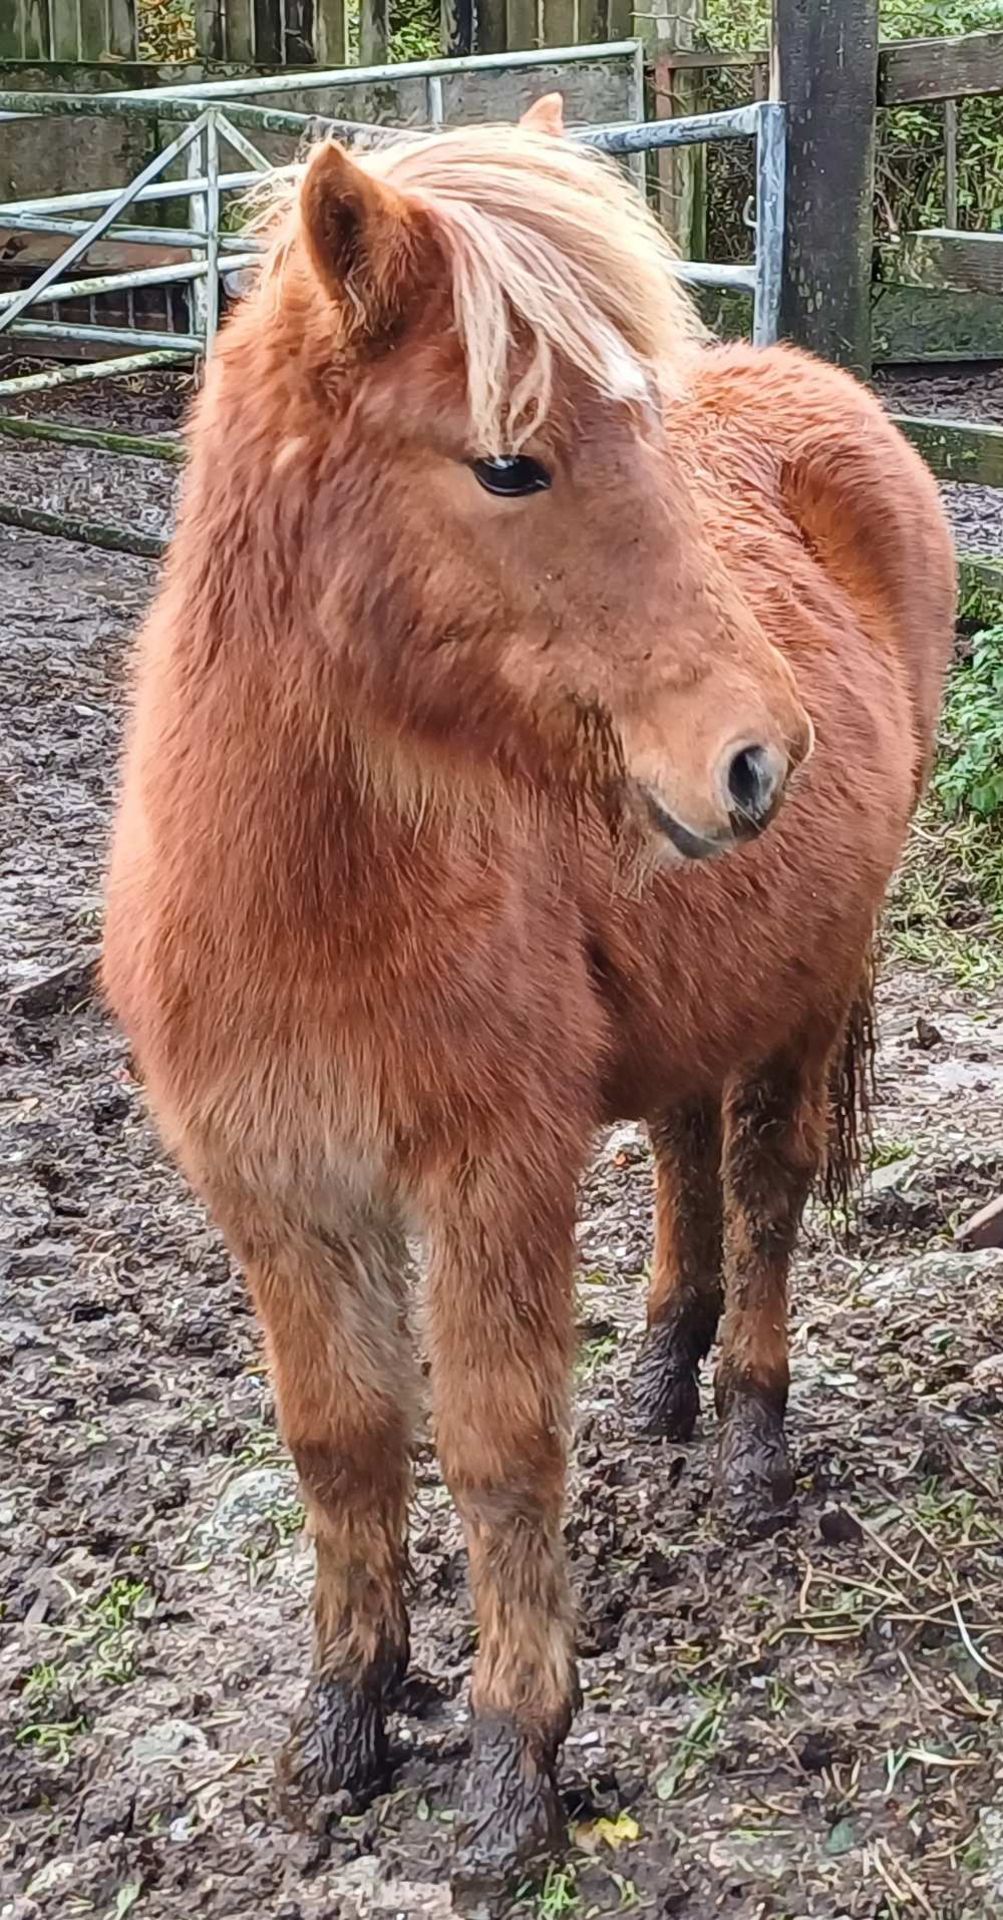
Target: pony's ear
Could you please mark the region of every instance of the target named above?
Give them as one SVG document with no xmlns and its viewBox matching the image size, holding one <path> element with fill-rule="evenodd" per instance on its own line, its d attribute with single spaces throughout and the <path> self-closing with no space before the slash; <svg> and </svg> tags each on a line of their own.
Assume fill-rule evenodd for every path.
<svg viewBox="0 0 1003 1920">
<path fill-rule="evenodd" d="M 525 128 L 557 138 L 562 137 L 564 133 L 563 96 L 558 92 L 552 92 L 537 99 L 521 117 L 519 124 Z"/>
<path fill-rule="evenodd" d="M 414 289 L 418 254 L 425 227 L 421 214 L 396 189 L 368 174 L 334 141 L 317 146 L 307 164 L 300 190 L 299 213 L 301 230 L 314 271 L 330 296 L 349 307 L 354 325 L 369 334 L 383 331 L 399 318 Z"/>
</svg>

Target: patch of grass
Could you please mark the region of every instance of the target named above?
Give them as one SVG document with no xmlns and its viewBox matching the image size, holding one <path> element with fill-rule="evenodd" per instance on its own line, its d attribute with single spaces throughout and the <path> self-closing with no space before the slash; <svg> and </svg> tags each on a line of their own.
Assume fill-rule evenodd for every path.
<svg viewBox="0 0 1003 1920">
<path fill-rule="evenodd" d="M 142 1620 L 152 1612 L 152 1598 L 144 1582 L 121 1577 L 113 1581 L 96 1602 L 82 1628 L 80 1638 L 93 1650 L 86 1664 L 89 1677 L 116 1686 L 126 1685 L 135 1677 L 138 1663 L 138 1640 Z"/>
<path fill-rule="evenodd" d="M 76 1704 L 95 1686 L 122 1688 L 135 1678 L 139 1664 L 139 1645 L 143 1624 L 152 1614 L 154 1602 L 144 1581 L 118 1576 L 93 1601 L 76 1594 L 70 1623 L 46 1629 L 53 1653 L 29 1669 L 21 1689 L 21 1701 L 26 1717 L 16 1736 L 19 1744 L 32 1747 L 42 1758 L 58 1766 L 66 1763 L 73 1737 L 88 1724 Z"/>
<path fill-rule="evenodd" d="M 913 1157 L 915 1149 L 912 1145 L 906 1142 L 890 1138 L 877 1138 L 872 1143 L 869 1158 L 870 1168 L 874 1170 L 898 1164 Z"/>
<path fill-rule="evenodd" d="M 263 1423 L 249 1426 L 243 1444 L 234 1456 L 236 1464 L 242 1467 L 253 1468 L 262 1466 L 279 1467 L 285 1464 L 287 1456 L 276 1429 L 273 1425 Z"/>
<path fill-rule="evenodd" d="M 251 1587 L 261 1584 L 272 1572 L 277 1552 L 297 1539 L 304 1528 L 306 1517 L 303 1504 L 293 1497 L 276 1499 L 270 1507 L 262 1512 L 260 1528 L 242 1549 L 248 1567 Z"/>
<path fill-rule="evenodd" d="M 15 1736 L 17 1745 L 32 1747 L 41 1758 L 58 1767 L 65 1766 L 69 1758 L 73 1737 L 84 1729 L 85 1723 L 81 1716 L 68 1721 L 57 1722 L 33 1721 L 20 1728 Z"/>
<path fill-rule="evenodd" d="M 616 1353 L 618 1343 L 615 1333 L 604 1333 L 592 1338 L 587 1338 L 581 1343 L 576 1364 L 576 1370 L 579 1380 L 590 1381 L 608 1360 Z"/>
<path fill-rule="evenodd" d="M 535 1890 L 528 1884 L 521 1886 L 516 1897 L 516 1910 L 533 1915 L 535 1920 L 562 1920 L 562 1916 L 580 1913 L 582 1905 L 577 1885 L 577 1872 L 571 1862 L 560 1865 L 552 1864 L 547 1868 L 542 1885 Z"/>
<path fill-rule="evenodd" d="M 974 634 L 969 657 L 955 665 L 949 678 L 943 715 L 941 744 L 929 795 L 919 813 L 890 901 L 887 923 L 890 944 L 900 960 L 945 973 L 963 986 L 994 987 L 1003 979 L 1003 625 L 998 624 Z"/>
<path fill-rule="evenodd" d="M 41 1716 L 48 1710 L 61 1690 L 63 1679 L 60 1667 L 54 1662 L 48 1661 L 39 1663 L 29 1671 L 21 1691 L 21 1696 L 25 1705 Z"/>
<path fill-rule="evenodd" d="M 1003 982 L 1003 831 L 997 822 L 967 814 L 948 819 L 935 792 L 924 802 L 891 893 L 885 924 L 888 947 L 900 962 L 943 973 L 962 987 L 993 988 Z"/>
<path fill-rule="evenodd" d="M 715 1758 L 721 1745 L 729 1703 L 728 1691 L 722 1683 L 695 1691 L 696 1709 L 670 1760 L 657 1774 L 654 1785 L 657 1798 L 663 1802 L 673 1800 L 690 1787 Z"/>
</svg>

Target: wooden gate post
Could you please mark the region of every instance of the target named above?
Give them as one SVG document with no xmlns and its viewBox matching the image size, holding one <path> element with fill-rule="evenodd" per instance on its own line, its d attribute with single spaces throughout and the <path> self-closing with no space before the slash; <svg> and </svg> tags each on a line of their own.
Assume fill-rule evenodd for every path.
<svg viewBox="0 0 1003 1920">
<path fill-rule="evenodd" d="M 869 376 L 871 369 L 871 294 L 875 126 L 877 94 L 878 0 L 772 0 L 771 90 L 774 98 L 785 103 L 788 114 L 784 264 L 780 324 L 784 335 L 825 358 Z"/>
</svg>

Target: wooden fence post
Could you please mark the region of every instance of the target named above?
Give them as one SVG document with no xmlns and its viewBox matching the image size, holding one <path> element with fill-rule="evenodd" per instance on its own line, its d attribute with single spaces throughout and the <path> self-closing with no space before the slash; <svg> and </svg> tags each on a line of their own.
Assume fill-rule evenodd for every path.
<svg viewBox="0 0 1003 1920">
<path fill-rule="evenodd" d="M 820 355 L 869 376 L 871 368 L 871 295 L 874 163 L 878 39 L 877 0 L 772 0 L 772 93 L 788 110 L 788 148 L 785 206 L 785 246 L 781 314 L 782 333 Z"/>
<path fill-rule="evenodd" d="M 223 18 L 220 0 L 198 0 L 194 13 L 196 46 L 200 56 L 207 60 L 219 60 L 236 57 L 229 54 L 223 42 Z"/>
<path fill-rule="evenodd" d="M 475 52 L 475 0 L 441 0 L 440 15 L 441 44 L 443 55 L 450 57 L 466 57 Z"/>
<path fill-rule="evenodd" d="M 660 0 L 655 9 L 654 30 L 657 37 L 653 49 L 653 105 L 655 119 L 690 116 L 703 111 L 702 73 L 698 70 L 673 67 L 672 53 L 693 51 L 698 42 L 698 31 L 705 18 L 705 0 L 675 0 L 671 12 L 662 10 Z M 706 203 L 707 149 L 700 145 L 659 151 L 656 158 L 655 173 L 660 218 L 684 257 L 699 260 L 706 257 Z"/>
<path fill-rule="evenodd" d="M 381 65 L 387 61 L 390 35 L 389 0 L 360 0 L 359 17 L 359 65 L 364 66 Z"/>
<path fill-rule="evenodd" d="M 314 0 L 314 21 L 313 34 L 315 63 L 322 69 L 335 69 L 348 64 L 347 0 Z"/>
</svg>

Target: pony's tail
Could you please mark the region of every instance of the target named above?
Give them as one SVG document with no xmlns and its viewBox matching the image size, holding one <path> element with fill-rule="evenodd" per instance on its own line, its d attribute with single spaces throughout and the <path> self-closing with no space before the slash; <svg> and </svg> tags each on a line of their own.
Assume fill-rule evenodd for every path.
<svg viewBox="0 0 1003 1920">
<path fill-rule="evenodd" d="M 829 1079 L 829 1124 L 827 1150 L 821 1190 L 827 1207 L 848 1225 L 859 1187 L 871 1138 L 871 1112 L 874 1092 L 876 1036 L 875 1005 L 876 958 L 872 947 L 868 952 L 857 991 L 831 1064 Z"/>
</svg>

